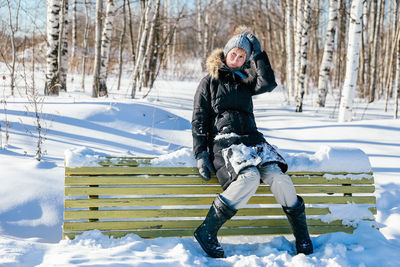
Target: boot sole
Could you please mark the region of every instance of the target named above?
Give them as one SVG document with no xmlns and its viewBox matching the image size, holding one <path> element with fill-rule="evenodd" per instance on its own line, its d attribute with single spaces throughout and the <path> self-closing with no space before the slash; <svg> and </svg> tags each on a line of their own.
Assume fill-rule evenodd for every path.
<svg viewBox="0 0 400 267">
<path fill-rule="evenodd" d="M 194 236 L 197 241 L 200 245 L 204 252 L 206 252 L 207 255 L 213 258 L 224 258 L 224 253 L 222 253 L 222 255 L 213 254 L 214 251 L 208 250 L 208 249 L 205 245 L 201 239 L 198 235 L 197 232 L 194 232 Z"/>
</svg>

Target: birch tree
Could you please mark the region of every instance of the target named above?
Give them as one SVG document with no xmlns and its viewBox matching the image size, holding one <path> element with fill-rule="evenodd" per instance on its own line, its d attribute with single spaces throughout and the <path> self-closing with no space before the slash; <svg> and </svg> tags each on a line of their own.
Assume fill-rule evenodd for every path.
<svg viewBox="0 0 400 267">
<path fill-rule="evenodd" d="M 400 90 L 400 23 L 397 24 L 397 29 L 395 45 L 397 46 L 396 74 L 394 86 L 394 98 L 395 102 L 394 117 L 396 120 L 398 117 L 398 110 Z"/>
<path fill-rule="evenodd" d="M 59 68 L 58 72 L 60 85 L 60 90 L 67 91 L 67 83 L 68 61 L 68 34 L 69 29 L 68 24 L 69 24 L 68 15 L 68 0 L 61 0 L 60 18 L 59 45 L 60 43 L 59 50 L 59 58 L 58 60 L 59 64 Z"/>
<path fill-rule="evenodd" d="M 377 85 L 376 81 L 377 77 L 377 60 L 378 54 L 379 36 L 379 32 L 380 28 L 379 23 L 380 13 L 379 11 L 380 9 L 378 5 L 378 0 L 373 0 L 372 3 L 372 14 L 371 18 L 373 23 L 370 25 L 373 27 L 372 42 L 371 65 L 370 73 L 369 94 L 369 101 L 370 103 L 374 101 L 375 96 L 375 92 Z M 382 0 L 379 1 L 382 2 Z"/>
<path fill-rule="evenodd" d="M 100 76 L 101 54 L 101 44 L 102 22 L 102 16 L 103 4 L 103 0 L 97 0 L 96 5 L 96 20 L 95 41 L 95 55 L 93 71 L 94 70 L 93 80 L 92 97 L 98 97 L 99 95 L 99 87 L 100 83 L 99 82 Z"/>
<path fill-rule="evenodd" d="M 301 28 L 301 34 L 300 57 L 301 55 L 300 62 L 300 68 L 298 74 L 299 76 L 297 81 L 298 83 L 297 87 L 296 108 L 296 112 L 302 112 L 303 100 L 304 95 L 305 91 L 305 82 L 307 66 L 307 59 L 308 35 L 309 24 L 311 13 L 311 0 L 305 0 L 304 5 L 304 9 L 302 15 L 304 19 Z"/>
<path fill-rule="evenodd" d="M 77 42 L 77 0 L 72 0 L 72 34 L 71 61 L 70 59 L 71 66 L 74 66 L 75 64 L 75 57 Z M 75 80 L 74 79 L 74 75 L 71 75 L 71 81 Z"/>
<path fill-rule="evenodd" d="M 294 47 L 293 40 L 293 1 L 289 0 L 286 0 L 284 5 L 285 9 L 285 29 L 286 51 L 286 80 L 288 91 L 288 99 L 292 96 L 294 96 L 294 78 L 293 59 L 294 61 L 293 52 Z"/>
<path fill-rule="evenodd" d="M 15 12 L 14 22 L 12 14 L 13 8 L 12 8 L 9 0 L 7 0 L 7 4 L 9 16 L 9 21 L 10 37 L 12 53 L 12 58 L 11 65 L 6 65 L 9 67 L 10 73 L 10 83 L 11 95 L 14 95 L 15 83 L 15 74 L 16 56 L 17 48 L 15 35 L 18 30 L 19 15 L 20 5 L 20 0 L 18 0 L 17 5 Z"/>
<path fill-rule="evenodd" d="M 139 49 L 134 67 L 132 75 L 132 83 L 131 98 L 135 98 L 137 86 L 138 81 L 137 80 L 139 76 L 139 72 L 141 65 L 139 64 L 143 63 L 143 59 L 146 46 L 147 32 L 148 32 L 150 23 L 148 17 L 149 17 L 149 13 L 151 6 L 151 1 L 147 1 L 146 4 L 145 12 L 144 17 L 144 23 L 145 25 L 142 33 L 140 39 L 140 44 Z"/>
<path fill-rule="evenodd" d="M 59 24 L 59 17 L 61 5 L 61 0 L 47 0 L 47 39 L 46 62 L 46 78 L 45 87 L 44 91 L 45 95 L 58 95 L 59 91 L 60 83 L 58 75 L 59 61 L 58 63 L 59 45 L 59 33 L 60 29 Z"/>
<path fill-rule="evenodd" d="M 325 46 L 319 73 L 318 88 L 318 97 L 315 104 L 318 107 L 324 107 L 325 105 L 326 98 L 328 86 L 329 76 L 331 68 L 333 56 L 334 48 L 334 42 L 337 23 L 338 14 L 338 10 L 337 6 L 338 2 L 337 0 L 330 0 L 329 11 L 329 20 L 327 28 L 327 32 L 325 40 Z"/>
<path fill-rule="evenodd" d="M 362 0 L 353 0 L 352 2 L 350 16 L 350 22 L 348 36 L 348 42 L 346 64 L 346 70 L 344 83 L 341 97 L 341 101 L 339 111 L 338 122 L 347 122 L 352 120 L 352 115 L 353 101 L 357 84 L 357 80 L 359 64 L 360 47 L 361 31 L 362 31 L 361 24 L 362 17 L 363 11 L 363 5 Z"/>
<path fill-rule="evenodd" d="M 298 98 L 300 88 L 299 87 L 299 82 L 301 58 L 301 46 L 302 30 L 302 26 L 304 18 L 303 17 L 302 12 L 304 5 L 304 1 L 306 0 L 296 0 L 295 25 L 294 46 L 295 44 L 294 50 L 295 48 L 294 65 L 294 77 L 295 101 L 297 101 L 297 96 Z"/>
<path fill-rule="evenodd" d="M 107 72 L 109 60 L 109 55 L 111 43 L 111 38 L 113 29 L 114 9 L 115 9 L 114 0 L 107 0 L 106 13 L 102 34 L 101 45 L 101 53 L 100 66 L 98 83 L 97 87 L 98 91 L 98 97 L 107 96 L 108 95 L 106 82 L 107 80 Z"/>
<path fill-rule="evenodd" d="M 155 28 L 157 20 L 158 14 L 159 14 L 160 0 L 156 0 L 154 13 L 153 16 L 149 32 L 149 36 L 147 42 L 146 48 L 142 63 L 139 65 L 141 65 L 139 73 L 139 91 L 140 91 L 142 87 L 144 82 L 145 71 L 145 65 L 150 65 L 148 64 L 151 60 L 152 55 L 151 50 L 151 48 L 154 37 Z M 147 70 L 149 69 L 148 67 Z"/>
<path fill-rule="evenodd" d="M 118 65 L 118 73 L 117 90 L 120 90 L 121 78 L 122 72 L 123 56 L 122 58 L 123 52 L 123 46 L 125 38 L 126 30 L 126 0 L 123 0 L 122 9 L 123 22 L 122 23 L 122 29 L 119 42 L 119 46 Z"/>
<path fill-rule="evenodd" d="M 90 22 L 88 9 L 88 5 L 87 1 L 89 0 L 84 0 L 85 23 L 83 42 L 83 46 L 82 44 L 83 49 L 82 66 L 82 72 L 81 87 L 82 91 L 85 91 L 85 84 L 86 66 L 86 62 L 88 55 L 88 42 L 89 28 Z"/>
</svg>

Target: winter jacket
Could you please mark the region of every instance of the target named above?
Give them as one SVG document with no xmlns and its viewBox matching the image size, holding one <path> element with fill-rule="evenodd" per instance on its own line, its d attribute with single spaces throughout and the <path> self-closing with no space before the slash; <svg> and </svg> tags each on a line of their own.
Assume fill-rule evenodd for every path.
<svg viewBox="0 0 400 267">
<path fill-rule="evenodd" d="M 267 143 L 262 134 L 257 130 L 253 109 L 252 96 L 272 91 L 277 85 L 267 54 L 263 52 L 255 57 L 243 67 L 239 74 L 228 68 L 223 61 L 223 50 L 216 50 L 207 58 L 207 69 L 209 73 L 201 81 L 195 95 L 192 122 L 193 150 L 196 158 L 202 151 L 209 151 L 215 168 L 217 177 L 224 190 L 236 179 L 239 172 L 246 167 L 267 163 L 278 163 L 284 173 L 287 169 L 287 165 L 284 160 L 271 145 Z"/>
</svg>

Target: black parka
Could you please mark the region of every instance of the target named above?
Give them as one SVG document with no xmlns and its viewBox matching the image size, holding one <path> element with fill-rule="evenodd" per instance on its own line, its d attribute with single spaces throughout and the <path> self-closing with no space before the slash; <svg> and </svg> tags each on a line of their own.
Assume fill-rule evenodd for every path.
<svg viewBox="0 0 400 267">
<path fill-rule="evenodd" d="M 275 150 L 272 146 L 267 143 L 263 136 L 257 129 L 254 116 L 252 96 L 272 91 L 277 86 L 273 72 L 267 54 L 263 52 L 255 57 L 243 67 L 240 74 L 234 72 L 224 64 L 223 50 L 216 50 L 207 58 L 207 69 L 210 73 L 202 79 L 199 85 L 194 98 L 194 105 L 192 121 L 193 149 L 196 158 L 202 151 L 209 151 L 215 168 L 217 177 L 223 189 L 226 189 L 232 181 L 236 179 L 239 171 L 235 171 L 225 153 L 225 158 L 222 151 L 234 145 L 243 144 L 247 146 L 252 147 L 259 145 L 264 145 L 273 156 L 268 158 L 268 163 L 276 162 L 284 172 L 288 169 L 284 160 Z M 231 134 L 229 138 L 214 138 L 218 135 L 221 136 L 221 134 Z"/>
</svg>

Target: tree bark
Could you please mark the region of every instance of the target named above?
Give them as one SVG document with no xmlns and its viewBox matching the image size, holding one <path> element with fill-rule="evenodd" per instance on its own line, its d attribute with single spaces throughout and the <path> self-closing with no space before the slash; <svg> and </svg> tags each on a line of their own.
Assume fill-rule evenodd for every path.
<svg viewBox="0 0 400 267">
<path fill-rule="evenodd" d="M 72 41 L 70 67 L 71 65 L 70 69 L 73 70 L 74 70 L 76 65 L 75 60 L 76 53 L 77 39 L 77 0 L 73 0 L 72 3 Z M 74 75 L 71 75 L 71 82 L 75 81 L 74 80 Z"/>
<path fill-rule="evenodd" d="M 102 21 L 103 0 L 97 0 L 96 5 L 96 15 L 95 46 L 95 55 L 93 71 L 94 71 L 93 80 L 92 97 L 98 97 L 99 95 L 99 89 L 100 82 L 99 84 L 100 75 L 101 53 L 101 43 Z"/>
<path fill-rule="evenodd" d="M 131 98 L 135 98 L 136 93 L 140 67 L 142 63 L 143 65 L 143 59 L 146 45 L 147 33 L 149 29 L 149 19 L 148 19 L 150 8 L 151 10 L 151 1 L 147 1 L 146 4 L 145 12 L 144 17 L 145 25 L 142 33 L 140 39 L 140 46 L 132 74 L 132 83 Z"/>
<path fill-rule="evenodd" d="M 112 33 L 113 29 L 114 9 L 115 9 L 114 0 L 107 0 L 106 13 L 103 26 L 101 44 L 101 60 L 99 74 L 98 96 L 100 97 L 108 95 L 107 84 L 106 86 L 107 78 L 107 71 L 108 67 Z"/>
<path fill-rule="evenodd" d="M 296 100 L 296 112 L 302 112 L 303 108 L 303 99 L 305 91 L 305 83 L 307 67 L 307 50 L 309 38 L 308 34 L 310 18 L 311 14 L 311 0 L 305 0 L 304 4 L 303 17 L 302 29 L 301 33 L 301 37 L 300 56 L 301 54 L 300 62 L 300 66 L 298 82 L 298 88 L 299 88 Z"/>
<path fill-rule="evenodd" d="M 11 95 L 14 95 L 15 83 L 15 75 L 16 55 L 17 49 L 15 39 L 15 34 L 18 30 L 19 13 L 20 7 L 20 0 L 18 0 L 17 7 L 15 11 L 15 24 L 14 26 L 12 15 L 12 8 L 9 0 L 7 0 L 7 4 L 9 15 L 9 26 L 11 35 L 10 37 L 12 53 L 12 60 L 10 68 L 10 85 Z"/>
<path fill-rule="evenodd" d="M 362 0 L 353 0 L 352 3 L 350 17 L 350 23 L 348 35 L 349 35 L 348 42 L 347 52 L 346 67 L 346 71 L 342 94 L 341 99 L 338 121 L 341 122 L 347 122 L 352 120 L 352 114 L 353 102 L 355 91 L 357 84 L 357 80 L 359 64 L 360 45 L 361 33 L 361 22 L 362 18 L 363 10 Z"/>
<path fill-rule="evenodd" d="M 144 82 L 144 78 L 146 74 L 145 72 L 145 66 L 149 64 L 147 64 L 151 59 L 152 55 L 151 51 L 151 47 L 154 39 L 154 35 L 156 23 L 158 15 L 160 4 L 160 0 L 156 0 L 154 13 L 153 16 L 149 32 L 149 36 L 147 40 L 146 50 L 145 51 L 141 65 L 139 74 L 139 83 L 138 81 L 139 91 L 140 91 L 142 87 Z"/>
<path fill-rule="evenodd" d="M 85 25 L 83 43 L 83 49 L 82 68 L 82 72 L 81 87 L 82 91 L 85 91 L 85 84 L 86 66 L 86 62 L 88 55 L 88 39 L 90 22 L 88 9 L 88 5 L 87 1 L 89 0 L 84 0 L 85 20 Z"/>
<path fill-rule="evenodd" d="M 118 69 L 118 75 L 117 90 L 120 90 L 121 78 L 122 73 L 123 57 L 122 58 L 123 52 L 123 47 L 126 31 L 126 0 L 123 0 L 122 13 L 123 18 L 123 22 L 122 29 L 119 42 L 119 49 L 118 64 L 119 68 Z"/>
<path fill-rule="evenodd" d="M 322 62 L 320 67 L 318 85 L 318 96 L 317 100 L 315 104 L 318 107 L 325 107 L 326 96 L 328 91 L 328 86 L 329 76 L 331 68 L 333 56 L 334 48 L 334 42 L 338 15 L 337 0 L 330 0 L 329 11 L 329 19 L 325 41 L 324 54 L 323 52 Z"/>
<path fill-rule="evenodd" d="M 62 4 L 60 14 L 60 33 L 59 38 L 60 36 L 59 59 L 59 72 L 58 70 L 60 85 L 61 85 L 60 90 L 67 91 L 67 83 L 68 61 L 68 35 L 69 31 L 68 8 L 68 0 L 61 0 Z"/>
<path fill-rule="evenodd" d="M 379 18 L 378 9 L 379 11 L 378 4 L 378 0 L 373 0 L 372 3 L 372 20 L 373 32 L 372 37 L 371 60 L 370 77 L 369 88 L 368 93 L 369 91 L 368 102 L 370 103 L 374 101 L 375 97 L 375 93 L 377 84 L 376 83 L 377 61 L 378 46 L 379 40 L 379 30 L 380 28 L 378 24 Z"/>
<path fill-rule="evenodd" d="M 46 62 L 46 79 L 44 93 L 46 95 L 59 95 L 60 81 L 59 82 L 58 72 L 59 64 L 58 60 L 59 42 L 59 33 L 60 29 L 59 24 L 59 18 L 61 6 L 61 0 L 47 0 L 47 39 Z"/>
</svg>

